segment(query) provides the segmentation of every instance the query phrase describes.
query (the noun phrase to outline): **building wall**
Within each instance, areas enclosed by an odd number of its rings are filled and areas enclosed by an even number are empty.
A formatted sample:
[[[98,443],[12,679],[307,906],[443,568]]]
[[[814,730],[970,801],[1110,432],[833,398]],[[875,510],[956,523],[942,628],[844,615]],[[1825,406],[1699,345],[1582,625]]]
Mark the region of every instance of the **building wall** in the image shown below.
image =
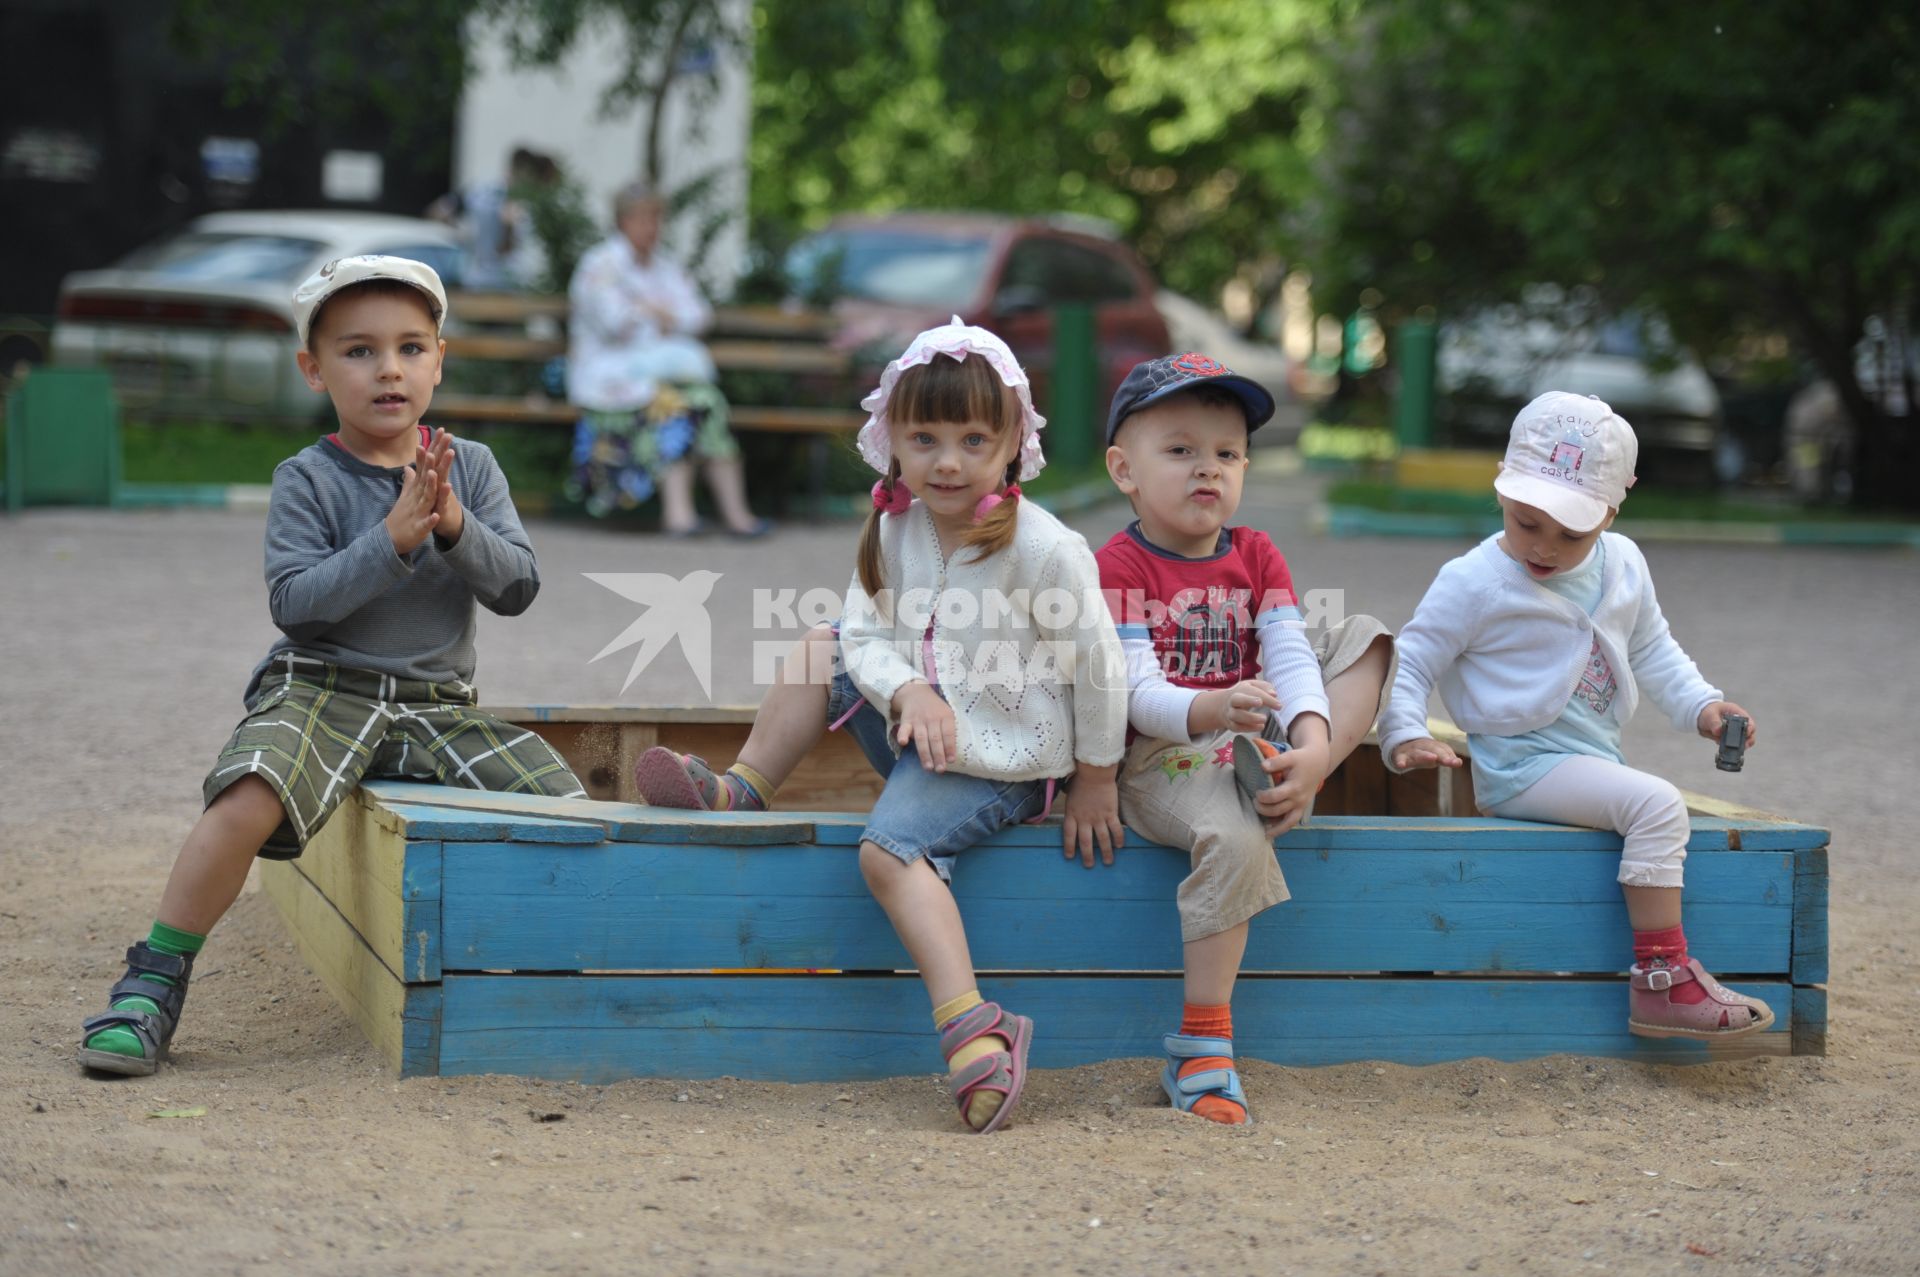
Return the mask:
[[[508,154],[518,145],[555,155],[587,191],[588,209],[604,227],[611,227],[610,202],[615,191],[642,172],[648,104],[633,104],[606,118],[600,111],[601,94],[621,70],[621,34],[610,26],[588,31],[556,68],[514,69],[502,30],[477,24],[472,34],[472,69],[458,114],[453,167],[457,184],[504,176]],[[696,105],[687,86],[670,92],[663,141],[662,186],[670,191],[719,166],[725,174],[715,193],[717,207],[732,216],[697,262],[695,216],[677,218],[664,235],[668,248],[693,268],[715,296],[725,296],[740,270],[745,248],[746,164],[750,103],[748,68],[729,58],[721,65],[718,90],[705,105]],[[698,49],[690,57],[715,56]]]

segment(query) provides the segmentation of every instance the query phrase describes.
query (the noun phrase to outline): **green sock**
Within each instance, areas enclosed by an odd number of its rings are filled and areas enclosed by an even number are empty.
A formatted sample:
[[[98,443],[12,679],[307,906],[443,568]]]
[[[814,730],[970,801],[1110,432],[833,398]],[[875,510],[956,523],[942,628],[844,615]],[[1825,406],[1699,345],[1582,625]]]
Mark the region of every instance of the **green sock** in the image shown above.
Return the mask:
[[[156,921],[147,940],[149,947],[159,952],[177,956],[197,954],[204,944],[207,937],[173,928]],[[116,1026],[99,1030],[84,1042],[86,1048],[138,1058],[144,1055],[141,1040],[130,1028]],[[125,1009],[156,1013],[160,1010],[159,1004],[149,999],[133,995],[124,995],[111,1004],[112,1009]],[[175,982],[159,975],[145,974],[139,978],[170,987]]]

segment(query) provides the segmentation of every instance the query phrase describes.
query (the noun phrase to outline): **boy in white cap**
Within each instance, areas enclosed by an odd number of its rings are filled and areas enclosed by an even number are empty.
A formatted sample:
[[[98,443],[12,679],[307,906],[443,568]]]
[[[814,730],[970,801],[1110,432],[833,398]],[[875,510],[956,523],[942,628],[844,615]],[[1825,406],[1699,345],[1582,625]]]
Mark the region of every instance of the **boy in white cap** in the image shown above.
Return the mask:
[[[1629,1028],[1635,1035],[1719,1040],[1764,1030],[1776,1018],[1764,1002],[1727,991],[1688,953],[1681,921],[1682,867],[1691,824],[1679,792],[1670,782],[1625,766],[1620,735],[1643,693],[1680,728],[1716,740],[1729,714],[1747,719],[1749,745],[1757,738],[1752,715],[1711,687],[1671,634],[1658,603],[1646,561],[1632,540],[1607,531],[1633,482],[1638,443],[1628,423],[1597,398],[1550,391],[1527,405],[1516,418],[1496,486],[1505,529],[1444,566],[1399,638],[1399,670],[1381,726],[1381,750],[1391,771],[1463,764],[1452,749],[1428,736],[1426,706],[1435,685],[1450,716],[1468,734],[1477,804],[1488,815],[1610,829],[1625,839],[1618,875],[1633,932]]]
[[[112,1074],[152,1074],[166,1055],[182,1008],[195,953],[238,895],[255,857],[292,860],[362,778],[381,775],[510,792],[585,796],[567,764],[540,737],[473,710],[475,602],[505,616],[524,612],[539,589],[538,566],[498,465],[484,445],[453,440],[420,424],[441,374],[446,297],[436,272],[422,263],[388,255],[330,261],[298,287],[293,298],[302,375],[334,404],[339,429],[280,464],[274,473],[266,531],[266,573],[272,617],[281,634],[247,683],[246,713],[202,785],[205,810],[178,854],[149,937],[128,949],[126,973],[109,992],[110,1010],[86,1020],[78,1059],[84,1067]]]

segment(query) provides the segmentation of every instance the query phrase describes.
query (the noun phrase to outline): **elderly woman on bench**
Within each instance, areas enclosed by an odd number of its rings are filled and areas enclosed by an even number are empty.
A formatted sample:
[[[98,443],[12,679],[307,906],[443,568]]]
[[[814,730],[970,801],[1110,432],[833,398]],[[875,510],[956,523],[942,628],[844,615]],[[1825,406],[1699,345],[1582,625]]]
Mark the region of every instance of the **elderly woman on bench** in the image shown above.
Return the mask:
[[[684,538],[705,530],[695,512],[693,462],[700,461],[723,522],[732,535],[756,538],[772,527],[748,507],[739,447],[728,427],[727,404],[715,385],[717,370],[697,336],[711,323],[712,311],[685,270],[657,250],[665,212],[665,202],[647,186],[632,183],[615,194],[615,233],[582,256],[570,282],[571,326],[568,397],[583,410],[575,445],[575,477],[569,489],[596,515],[639,505],[659,489],[662,525],[669,537]]]

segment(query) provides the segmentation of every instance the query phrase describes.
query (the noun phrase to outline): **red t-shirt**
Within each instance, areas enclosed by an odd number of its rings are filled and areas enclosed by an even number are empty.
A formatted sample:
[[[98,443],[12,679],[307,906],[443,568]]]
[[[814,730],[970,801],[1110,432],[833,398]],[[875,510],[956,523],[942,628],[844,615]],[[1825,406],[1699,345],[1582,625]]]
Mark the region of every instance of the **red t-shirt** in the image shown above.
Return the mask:
[[[1266,532],[1244,527],[1222,529],[1218,551],[1205,558],[1182,558],[1153,545],[1142,536],[1137,521],[1111,539],[1096,552],[1103,591],[1121,640],[1150,638],[1167,680],[1177,686],[1199,689],[1221,688],[1261,675],[1258,630],[1261,621],[1278,609],[1290,620],[1299,616],[1291,575],[1284,559]]]

